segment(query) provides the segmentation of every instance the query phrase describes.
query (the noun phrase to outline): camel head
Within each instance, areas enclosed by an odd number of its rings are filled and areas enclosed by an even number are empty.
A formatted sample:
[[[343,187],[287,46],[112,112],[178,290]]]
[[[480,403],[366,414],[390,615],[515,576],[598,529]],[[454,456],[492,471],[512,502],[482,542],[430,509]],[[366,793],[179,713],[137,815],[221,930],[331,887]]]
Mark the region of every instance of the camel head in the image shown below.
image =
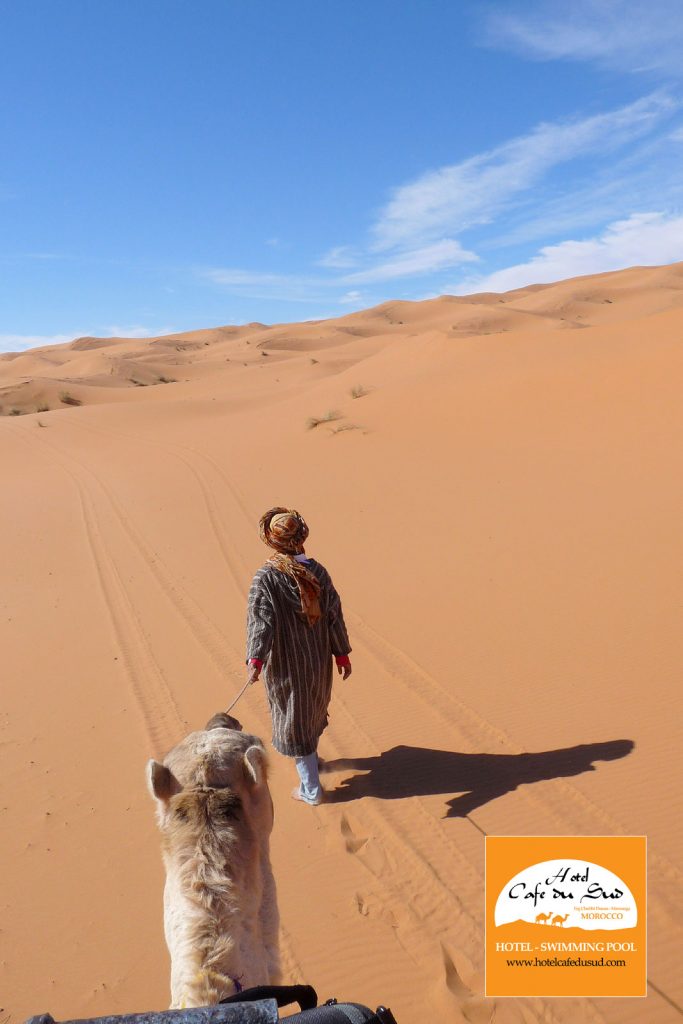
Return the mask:
[[[181,832],[196,836],[204,829],[244,821],[261,826],[270,814],[269,832],[272,825],[272,805],[267,783],[267,757],[262,742],[256,737],[244,733],[239,722],[225,713],[219,713],[211,719],[204,730],[191,733],[171,750],[162,761],[150,760],[147,766],[148,789],[156,801],[158,822],[162,832],[173,833],[178,839]]]

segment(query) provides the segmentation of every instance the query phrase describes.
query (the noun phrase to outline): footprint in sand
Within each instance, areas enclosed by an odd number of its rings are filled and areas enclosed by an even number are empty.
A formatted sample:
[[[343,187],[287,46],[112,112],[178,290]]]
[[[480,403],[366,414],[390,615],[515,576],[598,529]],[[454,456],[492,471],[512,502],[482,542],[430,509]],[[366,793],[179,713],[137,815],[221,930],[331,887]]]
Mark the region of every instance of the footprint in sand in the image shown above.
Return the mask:
[[[355,900],[358,912],[361,916],[368,916],[370,912],[370,908],[364,897],[359,893],[355,893]]]
[[[463,981],[449,952],[442,946],[441,948],[446,986],[457,1001],[464,1019],[472,1024],[489,1024],[496,1019],[496,1004],[491,1000],[487,1000],[483,997],[475,995]]]
[[[346,814],[342,814],[341,819],[340,826],[346,849],[350,853],[356,853],[364,847],[368,841],[368,837],[361,837],[357,836]]]
[[[399,928],[399,921],[390,907],[386,906],[381,897],[377,896],[373,891],[366,894],[356,891],[354,900],[358,913],[364,917],[372,917],[380,920],[391,928],[395,930]]]
[[[385,850],[379,839],[373,836],[363,835],[363,828],[356,824],[347,814],[343,813],[340,820],[340,829],[347,852],[357,855],[364,866],[376,877],[381,877],[390,863]]]

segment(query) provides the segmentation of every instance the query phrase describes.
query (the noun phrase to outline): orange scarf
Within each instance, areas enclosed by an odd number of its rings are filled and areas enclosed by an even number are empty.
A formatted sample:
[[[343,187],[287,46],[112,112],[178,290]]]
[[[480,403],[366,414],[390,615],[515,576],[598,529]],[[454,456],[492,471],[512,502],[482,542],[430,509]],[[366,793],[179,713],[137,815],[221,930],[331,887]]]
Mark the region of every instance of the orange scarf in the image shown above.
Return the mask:
[[[303,553],[303,546],[309,532],[308,527],[303,518],[296,510],[282,507],[275,507],[263,515],[259,523],[261,539],[277,552],[267,562],[294,580],[299,590],[302,613],[311,627],[321,618],[319,598],[320,592],[320,583],[311,571],[302,563],[296,560],[294,555]]]

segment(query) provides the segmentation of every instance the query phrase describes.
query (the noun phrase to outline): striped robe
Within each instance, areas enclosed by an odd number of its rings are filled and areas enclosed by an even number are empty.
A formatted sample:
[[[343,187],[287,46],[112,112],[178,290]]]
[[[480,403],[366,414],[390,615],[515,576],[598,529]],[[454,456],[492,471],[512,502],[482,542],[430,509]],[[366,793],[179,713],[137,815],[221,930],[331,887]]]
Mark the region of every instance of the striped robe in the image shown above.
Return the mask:
[[[247,659],[258,658],[264,661],[263,676],[273,724],[272,743],[276,750],[287,756],[305,756],[317,750],[318,739],[329,721],[327,712],[332,690],[333,657],[350,653],[351,649],[343,617],[340,598],[326,569],[312,558],[305,563],[321,584],[320,597],[321,619],[313,626],[309,626],[302,613],[298,588],[293,580],[284,573],[266,564],[255,574],[248,597],[247,628]]]

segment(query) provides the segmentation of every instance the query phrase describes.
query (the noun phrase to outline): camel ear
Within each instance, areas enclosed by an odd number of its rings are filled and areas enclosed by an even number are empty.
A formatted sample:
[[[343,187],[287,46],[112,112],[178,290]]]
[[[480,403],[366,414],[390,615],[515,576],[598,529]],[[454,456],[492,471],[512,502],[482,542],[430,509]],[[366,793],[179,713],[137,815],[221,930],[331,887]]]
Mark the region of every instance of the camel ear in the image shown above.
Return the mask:
[[[152,796],[161,801],[167,801],[173,793],[178,792],[179,788],[178,784],[168,767],[152,759],[148,762],[147,769],[147,778],[149,790]]]
[[[248,782],[258,786],[264,784],[267,779],[267,760],[265,751],[262,746],[252,745],[247,750],[244,756],[244,767]]]

